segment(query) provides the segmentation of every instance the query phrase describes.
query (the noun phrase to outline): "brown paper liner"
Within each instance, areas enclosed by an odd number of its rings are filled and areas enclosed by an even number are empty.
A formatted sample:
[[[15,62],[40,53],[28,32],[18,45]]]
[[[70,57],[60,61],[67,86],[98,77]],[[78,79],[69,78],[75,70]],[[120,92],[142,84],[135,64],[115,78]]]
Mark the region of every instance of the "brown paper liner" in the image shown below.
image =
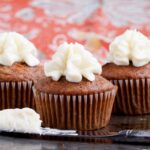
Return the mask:
[[[113,113],[120,114],[134,115],[139,114],[146,114],[150,113],[150,79],[133,79],[129,80],[113,80],[112,83],[118,86],[118,91],[114,105],[113,109]]]
[[[56,95],[45,93],[39,92],[33,87],[34,94],[35,98],[35,102],[37,110],[37,111],[40,115],[43,122],[43,126],[47,127],[63,129],[70,129],[85,130],[89,130],[98,129],[103,127],[107,125],[110,119],[111,114],[115,96],[116,95],[117,87],[116,87],[111,91],[109,91],[97,94],[83,95]]]
[[[33,97],[33,93],[32,89],[33,83],[32,81],[24,81],[22,82],[0,82],[0,109],[14,108],[18,108],[29,107],[35,109],[35,103]]]

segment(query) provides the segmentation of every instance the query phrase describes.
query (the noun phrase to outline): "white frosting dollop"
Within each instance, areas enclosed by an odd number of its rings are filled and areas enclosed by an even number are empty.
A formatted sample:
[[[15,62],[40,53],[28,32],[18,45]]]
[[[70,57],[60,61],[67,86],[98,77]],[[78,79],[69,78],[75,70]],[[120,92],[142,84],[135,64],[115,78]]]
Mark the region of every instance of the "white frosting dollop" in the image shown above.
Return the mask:
[[[0,34],[0,63],[1,65],[10,66],[14,63],[17,62],[24,62],[28,65],[31,66],[35,66],[39,64],[40,63],[38,59],[36,58],[37,52],[37,50],[35,46],[23,36],[21,34],[14,32],[5,32]]]
[[[41,122],[39,114],[38,114],[32,109],[28,108],[25,108],[21,109],[5,109],[0,111],[0,130],[8,131],[12,132],[13,131],[27,133],[41,133]]]
[[[94,56],[80,44],[76,43],[75,44],[69,43],[71,44],[65,43],[61,45],[60,45],[57,51],[53,56],[51,61],[45,63],[44,66],[44,71],[46,76],[48,77],[52,77],[53,80],[57,81],[59,80],[61,76],[65,76],[67,81],[72,82],[79,82],[82,80],[82,76],[89,80],[90,81],[94,81],[95,79],[95,75],[93,74],[100,74],[102,70],[101,67],[101,66]]]
[[[129,65],[129,61],[132,61],[133,65],[137,67],[143,66],[144,65],[150,62],[150,41],[148,38],[138,31],[134,30],[127,30],[121,35],[115,38],[113,42],[110,45],[110,52],[108,57],[108,61],[111,62],[112,62],[118,65]]]

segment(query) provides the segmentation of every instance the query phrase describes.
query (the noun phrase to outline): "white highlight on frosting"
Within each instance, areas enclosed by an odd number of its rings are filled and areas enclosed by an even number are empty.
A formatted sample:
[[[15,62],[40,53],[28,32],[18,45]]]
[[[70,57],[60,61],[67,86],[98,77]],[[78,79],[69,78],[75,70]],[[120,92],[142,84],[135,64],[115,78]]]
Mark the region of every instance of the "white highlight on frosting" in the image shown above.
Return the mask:
[[[44,66],[44,71],[46,76],[48,77],[52,77],[53,80],[57,81],[59,80],[61,76],[65,76],[67,81],[72,82],[79,82],[82,80],[82,76],[89,80],[90,81],[94,81],[95,79],[95,75],[93,74],[100,74],[102,70],[101,67],[101,66],[94,56],[80,44],[76,43],[75,44],[69,43],[71,44],[65,43],[59,46],[57,51],[53,56],[51,61],[45,63]]]
[[[28,108],[25,108],[21,109],[5,109],[0,111],[0,130],[8,131],[12,132],[12,131],[28,133],[41,133],[41,122],[39,114],[38,114],[32,109]]]
[[[144,65],[150,62],[150,41],[148,38],[138,31],[134,30],[127,30],[121,35],[115,38],[113,42],[110,45],[110,52],[108,57],[108,61],[111,62],[112,62],[118,65],[129,65],[129,61],[132,61],[133,65],[137,67],[143,66]]]
[[[39,64],[40,63],[38,59],[36,58],[37,52],[37,50],[35,46],[23,36],[21,34],[14,32],[5,32],[0,34],[0,64],[2,65],[11,66],[13,63],[18,62],[24,62],[28,65],[31,66],[35,66]]]

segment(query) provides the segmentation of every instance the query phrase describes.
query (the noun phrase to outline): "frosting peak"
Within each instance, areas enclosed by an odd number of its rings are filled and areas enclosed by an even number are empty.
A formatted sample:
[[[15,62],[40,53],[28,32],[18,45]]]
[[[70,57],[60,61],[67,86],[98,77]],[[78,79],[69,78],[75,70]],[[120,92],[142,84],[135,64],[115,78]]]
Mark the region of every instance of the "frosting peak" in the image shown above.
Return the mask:
[[[144,65],[150,62],[150,41],[148,38],[138,31],[134,30],[127,30],[121,35],[115,38],[113,42],[110,45],[110,52],[108,57],[108,61],[111,62],[112,62],[118,65],[129,65],[129,61],[132,61],[133,65],[137,67],[143,66]]]
[[[51,61],[45,63],[44,66],[45,75],[48,77],[52,77],[53,80],[57,81],[59,80],[61,76],[65,76],[67,81],[72,82],[79,82],[82,80],[82,76],[91,81],[95,80],[95,75],[93,74],[100,74],[101,72],[101,66],[91,53],[85,49],[82,45],[77,43],[73,44],[63,43],[65,44],[60,45],[57,51],[53,56]]]
[[[0,64],[8,66],[11,66],[13,63],[18,62],[24,62],[28,65],[31,66],[35,66],[39,64],[39,60],[36,58],[36,54],[37,52],[36,48],[33,44],[20,34],[15,32],[5,32],[0,34]]]
[[[41,131],[41,122],[39,114],[38,114],[32,109],[28,108],[25,108],[21,109],[5,109],[0,111],[0,130],[13,131],[19,132],[32,133],[40,133]]]

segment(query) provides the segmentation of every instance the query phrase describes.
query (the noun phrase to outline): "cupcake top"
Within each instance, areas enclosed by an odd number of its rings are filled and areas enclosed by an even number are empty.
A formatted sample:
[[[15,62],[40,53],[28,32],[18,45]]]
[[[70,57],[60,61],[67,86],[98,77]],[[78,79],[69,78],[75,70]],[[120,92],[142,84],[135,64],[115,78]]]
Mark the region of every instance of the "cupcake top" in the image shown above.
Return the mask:
[[[73,44],[63,43],[65,44],[63,44],[59,46],[57,51],[53,56],[51,61],[45,63],[44,68],[45,75],[48,77],[51,77],[54,81],[58,81],[61,77],[61,76],[65,76],[66,80],[70,82],[81,82],[83,77],[90,81],[94,81],[95,79],[95,75],[93,74],[100,74],[102,70],[101,71],[101,66],[97,60],[93,56],[90,52],[85,49],[82,45],[77,43]]]
[[[59,95],[79,95],[94,94],[98,93],[112,90],[114,87],[114,85],[110,82],[102,77],[103,76],[97,75],[96,76],[95,80],[91,82],[84,78],[83,79],[82,81],[78,83],[70,82],[66,81],[65,77],[61,77],[59,81],[55,81],[51,78],[46,78],[48,77],[43,78],[34,84],[37,91],[47,93]]]
[[[121,35],[115,38],[110,45],[110,52],[108,58],[108,62],[111,62],[117,65],[119,65],[126,66],[130,64],[130,60],[131,61],[133,66],[138,67],[148,64],[150,61],[150,40],[145,36],[143,34],[136,30],[127,30]]]
[[[77,43],[73,44],[64,43],[59,47],[57,52],[53,56],[51,61],[45,63],[44,67],[45,75],[47,75],[37,82],[36,81],[35,86],[36,90],[43,92],[54,94],[71,95],[73,95],[80,94],[80,95],[97,93],[111,90],[115,87],[111,83],[102,77],[100,76],[102,69],[101,71],[101,66],[99,63],[92,55],[89,51],[85,50],[83,46]]]
[[[13,64],[10,68],[10,66],[0,66],[0,81],[27,81],[36,81],[43,77],[44,75],[43,66],[44,65],[40,64],[37,66],[33,67],[29,67],[24,63],[17,63]]]
[[[12,131],[28,133],[40,133],[41,131],[41,122],[39,114],[38,114],[32,109],[28,108],[24,108],[22,109],[5,109],[0,111],[0,130],[3,130],[12,132]]]
[[[132,65],[131,64],[127,66],[123,66],[117,65],[113,63],[108,63],[104,65],[103,68],[102,76],[110,80],[118,80],[118,79],[122,80],[127,79],[143,79],[148,78],[146,79],[150,78],[150,63],[149,63],[145,65],[140,67],[136,67]]]
[[[14,32],[5,32],[0,34],[0,64],[6,66],[11,66],[16,62],[24,62],[29,66],[36,66],[40,63],[38,59],[36,58],[37,52],[37,50],[35,46],[29,41],[24,37],[18,33]]]

